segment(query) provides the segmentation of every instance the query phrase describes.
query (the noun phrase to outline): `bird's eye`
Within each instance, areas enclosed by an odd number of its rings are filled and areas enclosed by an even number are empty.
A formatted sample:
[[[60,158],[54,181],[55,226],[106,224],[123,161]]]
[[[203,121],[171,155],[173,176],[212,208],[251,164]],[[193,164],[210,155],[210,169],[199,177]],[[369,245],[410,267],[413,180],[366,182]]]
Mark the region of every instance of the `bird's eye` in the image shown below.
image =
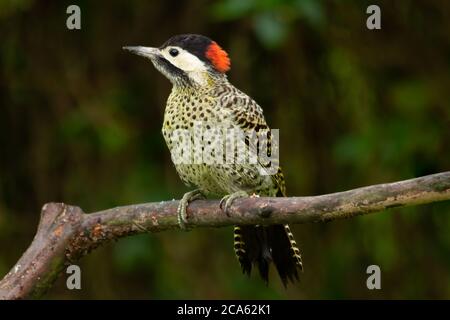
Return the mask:
[[[179,53],[179,51],[177,49],[173,48],[169,50],[169,53],[172,57],[176,57]]]

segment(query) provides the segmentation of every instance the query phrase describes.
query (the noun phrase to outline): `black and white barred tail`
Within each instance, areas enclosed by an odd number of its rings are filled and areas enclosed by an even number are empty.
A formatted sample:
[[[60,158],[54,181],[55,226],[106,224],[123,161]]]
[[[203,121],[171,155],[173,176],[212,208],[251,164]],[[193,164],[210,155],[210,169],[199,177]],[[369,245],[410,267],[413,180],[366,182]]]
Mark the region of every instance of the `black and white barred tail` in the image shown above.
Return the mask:
[[[297,270],[303,271],[301,255],[289,226],[285,225],[259,226],[236,226],[234,229],[234,248],[236,256],[239,261],[244,274],[250,275],[253,265],[256,265],[263,280],[268,284],[269,266],[272,261],[273,262],[284,285],[286,286],[288,282],[294,282],[299,279]]]

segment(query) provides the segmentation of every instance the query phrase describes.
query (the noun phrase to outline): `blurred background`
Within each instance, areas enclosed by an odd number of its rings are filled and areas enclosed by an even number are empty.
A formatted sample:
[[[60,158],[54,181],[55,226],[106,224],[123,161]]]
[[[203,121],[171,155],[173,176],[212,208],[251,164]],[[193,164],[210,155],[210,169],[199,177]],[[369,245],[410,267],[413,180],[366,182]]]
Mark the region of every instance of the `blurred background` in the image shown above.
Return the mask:
[[[229,80],[260,103],[271,126],[280,129],[281,155],[289,195],[317,195],[368,185],[405,179],[450,170],[450,2],[437,0],[369,1],[274,0],[162,1],[70,1],[0,0],[0,278],[7,273],[33,239],[42,205],[47,202],[60,201],[80,206],[87,213],[115,206],[179,198],[187,190],[178,178],[160,132],[165,103],[171,88],[170,83],[154,69],[149,61],[122,51],[124,45],[158,46],[174,34],[199,33],[211,37],[229,52],[232,62]],[[45,297],[66,299],[245,298],[333,299],[338,298],[450,298],[450,202],[400,209],[324,224],[297,225],[292,228],[303,252],[305,270],[300,283],[285,290],[273,271],[268,287],[255,274],[249,279],[242,275],[233,252],[232,228],[198,229],[188,232],[175,231],[131,237],[103,246],[80,261],[82,272],[82,290],[68,291],[63,274]],[[366,29],[366,7],[378,3],[382,13],[382,30]],[[66,29],[66,7],[72,4],[80,5],[82,30]],[[380,265],[382,290],[368,290],[366,268],[372,264]]]

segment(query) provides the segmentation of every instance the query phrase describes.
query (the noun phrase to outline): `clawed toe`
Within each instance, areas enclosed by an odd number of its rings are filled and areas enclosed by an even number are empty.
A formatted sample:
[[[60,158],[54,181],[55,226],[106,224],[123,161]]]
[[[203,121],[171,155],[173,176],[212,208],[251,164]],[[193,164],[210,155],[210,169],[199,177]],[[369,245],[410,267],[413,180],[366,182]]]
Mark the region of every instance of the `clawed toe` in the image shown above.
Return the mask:
[[[187,208],[190,202],[200,199],[204,199],[205,197],[202,192],[198,189],[185,193],[180,201],[177,211],[177,218],[179,227],[183,230],[187,230]]]
[[[220,207],[224,213],[228,216],[230,216],[229,210],[236,199],[241,198],[247,197],[249,196],[247,192],[243,191],[237,191],[237,192],[224,196],[220,201]]]

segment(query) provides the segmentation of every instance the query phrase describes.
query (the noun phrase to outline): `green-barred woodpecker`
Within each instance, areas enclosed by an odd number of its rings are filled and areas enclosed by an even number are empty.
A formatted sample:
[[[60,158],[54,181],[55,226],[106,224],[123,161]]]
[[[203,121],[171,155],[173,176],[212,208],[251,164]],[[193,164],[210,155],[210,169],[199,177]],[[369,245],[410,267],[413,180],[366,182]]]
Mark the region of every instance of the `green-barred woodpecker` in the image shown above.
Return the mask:
[[[178,161],[180,144],[187,142],[174,136],[181,130],[192,131],[196,130],[196,122],[206,123],[206,128],[220,136],[224,131],[213,129],[225,126],[260,132],[269,129],[264,117],[262,109],[253,99],[236,88],[228,81],[226,73],[230,68],[230,60],[227,53],[214,41],[205,36],[193,34],[173,36],[159,48],[137,46],[123,48],[151,60],[156,69],[171,81],[173,87],[166,106],[162,131],[178,173],[184,184],[198,188],[185,194],[180,202],[178,213],[180,227],[185,228],[187,221],[186,208],[191,201],[209,196],[221,196],[221,208],[227,213],[233,201],[238,198],[251,195],[270,196],[286,196],[284,177],[277,163],[275,172],[264,175],[261,171],[262,164],[239,161],[218,163],[187,161]],[[302,270],[302,262],[300,253],[288,224],[267,226],[253,225],[234,226],[234,250],[243,272],[250,275],[253,264],[257,266],[263,280],[268,283],[269,264],[273,262],[284,285],[299,279],[297,269]],[[245,145],[249,148],[251,144],[246,137]]]

